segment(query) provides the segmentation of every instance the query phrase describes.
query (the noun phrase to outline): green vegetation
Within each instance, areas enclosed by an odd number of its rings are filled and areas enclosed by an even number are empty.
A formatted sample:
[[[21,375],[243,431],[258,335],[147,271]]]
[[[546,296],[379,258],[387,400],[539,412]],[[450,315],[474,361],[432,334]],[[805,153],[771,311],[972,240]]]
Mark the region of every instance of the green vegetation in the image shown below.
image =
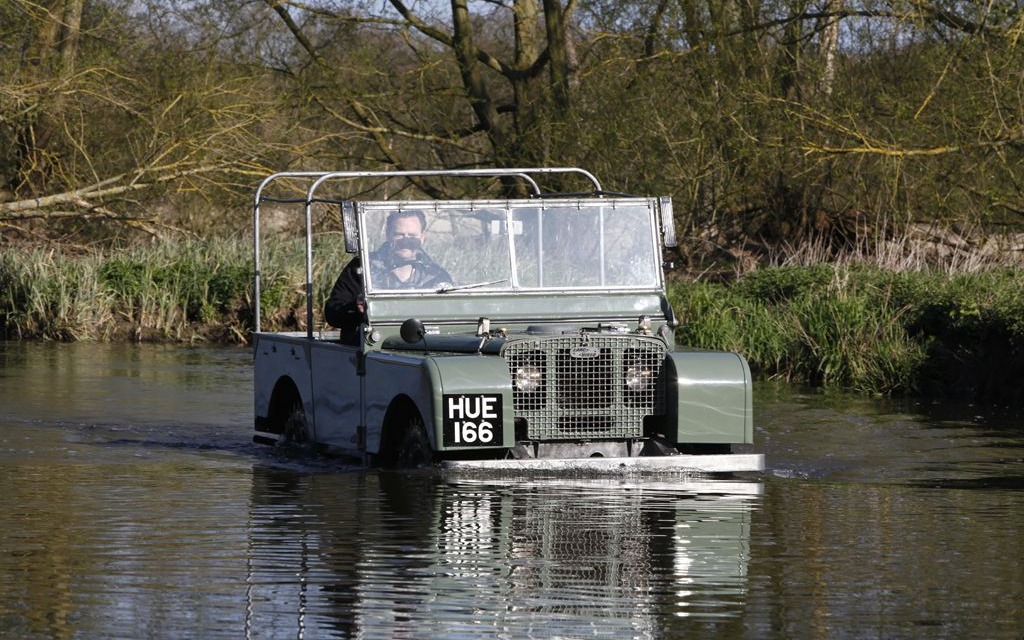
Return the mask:
[[[831,0],[572,2],[355,3],[329,0],[314,3],[237,0],[13,0],[0,3],[0,197],[0,338],[244,341],[252,321],[249,245],[233,235],[248,227],[252,188],[273,171],[535,166],[580,166],[594,172],[608,190],[673,197],[681,249],[673,258],[696,274],[746,272],[729,285],[700,279],[671,286],[671,297],[684,318],[679,341],[743,352],[762,375],[880,392],[991,393],[1021,379],[1022,331],[1020,244],[992,248],[993,239],[1013,239],[1024,217],[1024,93],[1021,74],[1024,9],[1019,1]],[[304,252],[296,242],[282,244],[263,258],[263,322],[269,329],[297,329],[303,321]],[[517,191],[513,183],[418,180],[352,183],[351,193],[458,198],[470,189],[500,196]],[[955,267],[936,273],[933,260],[898,241],[916,234],[957,254]],[[323,295],[346,258],[340,251],[318,253],[317,282]],[[861,255],[849,262],[836,255],[854,246]],[[570,182],[553,188],[576,192],[582,185]]]
[[[610,191],[672,196],[687,261],[707,253],[800,245],[816,232],[835,244],[935,223],[985,234],[1022,222],[1024,182],[1023,6],[1019,0],[956,2],[948,0],[694,0],[466,2],[211,0],[5,0],[0,7],[0,242],[56,242],[91,246],[144,237],[231,235],[246,227],[253,186],[276,170],[577,166],[593,171]],[[470,189],[502,195],[518,188],[504,181],[419,180],[357,183],[352,192],[458,197]],[[575,192],[585,186],[568,178],[550,188]]]
[[[53,250],[0,248],[0,338],[22,338],[60,340],[133,340],[246,342],[253,323],[251,241],[217,240],[136,246],[122,251],[63,254]],[[279,242],[263,255],[261,295],[264,328],[274,330],[299,329],[305,318],[305,254],[302,240]],[[317,251],[316,273],[338,274],[347,258],[338,243],[327,243]],[[333,276],[318,278],[322,301],[333,282]]]
[[[890,271],[876,266],[823,264],[814,266],[774,267],[752,272],[727,285],[702,281],[680,283],[670,289],[670,298],[682,321],[676,337],[680,343],[707,348],[724,348],[745,354],[757,375],[816,385],[853,388],[864,392],[941,394],[1010,399],[1019,395],[1019,383],[1024,377],[1024,275],[1019,269],[999,268],[973,273],[950,274],[931,271]]]
[[[676,341],[694,347],[734,350],[746,355],[756,375],[821,386],[850,388],[873,393],[949,394],[991,398],[1014,398],[1024,377],[1024,270],[995,264],[976,271],[896,270],[875,265],[839,262],[830,264],[764,267],[726,282],[682,279],[669,286],[670,299],[681,321]],[[252,326],[251,243],[236,239],[136,246],[120,252],[62,253],[55,250],[0,248],[0,339],[129,340],[246,342]],[[302,240],[288,239],[267,243],[263,256],[262,324],[266,330],[304,329],[305,252]],[[347,258],[341,244],[321,235],[314,267],[318,301],[323,301]]]

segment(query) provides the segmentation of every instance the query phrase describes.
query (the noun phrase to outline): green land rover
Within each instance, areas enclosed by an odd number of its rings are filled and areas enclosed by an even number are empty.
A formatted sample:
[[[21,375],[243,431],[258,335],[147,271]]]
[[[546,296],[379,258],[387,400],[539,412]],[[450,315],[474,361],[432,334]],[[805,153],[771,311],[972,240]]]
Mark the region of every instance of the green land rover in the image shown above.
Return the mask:
[[[735,449],[753,443],[751,377],[746,361],[739,354],[686,348],[674,344],[676,319],[666,297],[661,247],[675,245],[670,199],[606,193],[591,173],[573,168],[366,172],[288,172],[271,175],[257,189],[254,206],[255,262],[254,404],[255,441],[270,444],[285,441],[309,442],[324,452],[355,457],[369,465],[407,467],[436,463],[453,469],[626,469],[710,472],[763,470],[763,455]],[[305,209],[307,282],[305,332],[263,332],[259,324],[261,207],[267,203]],[[337,273],[314,274],[313,209],[337,206],[343,222],[346,250],[356,254],[349,278],[351,326],[337,330],[321,320],[314,303],[314,277],[335,280]],[[507,192],[513,184],[529,195],[514,198],[432,199],[356,198],[368,185],[399,185],[408,180],[468,181]],[[544,191],[541,180],[585,180],[587,191],[569,194]]]

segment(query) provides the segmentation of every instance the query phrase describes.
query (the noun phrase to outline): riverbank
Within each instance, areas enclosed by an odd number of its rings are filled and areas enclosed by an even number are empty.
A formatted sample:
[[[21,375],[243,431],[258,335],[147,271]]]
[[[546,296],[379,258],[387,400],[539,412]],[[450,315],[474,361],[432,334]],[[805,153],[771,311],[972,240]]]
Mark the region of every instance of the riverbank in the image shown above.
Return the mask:
[[[755,375],[817,386],[849,388],[870,393],[966,396],[997,401],[1017,399],[1024,374],[1024,279],[1019,270],[1007,268],[955,275],[926,271],[894,272],[867,265],[824,265],[768,268],[750,273],[728,284],[697,281],[679,283],[669,289],[670,300],[682,320],[676,341],[698,347],[734,350],[747,356]]]
[[[695,347],[734,350],[746,356],[757,376],[825,387],[840,387],[881,394],[959,395],[996,401],[1016,399],[1024,376],[1024,276],[1019,268],[995,265],[966,271],[924,269],[900,270],[850,261],[837,263],[759,268],[730,280],[676,279],[669,285],[669,298],[680,319],[677,342]],[[0,339],[112,340],[245,343],[252,324],[251,245],[245,239],[138,246],[114,253],[64,252],[54,249],[0,248]],[[298,330],[304,317],[305,262],[301,242],[278,242],[262,256],[262,325],[269,330]],[[315,274],[337,274],[347,258],[339,242],[318,246]],[[317,300],[323,300],[333,283],[333,276],[319,278]]]
[[[252,243],[245,239],[219,239],[135,246],[113,252],[7,247],[0,249],[0,339],[83,340],[246,343],[253,323],[252,278]],[[298,330],[300,315],[304,321],[305,254],[302,240],[276,242],[261,252],[263,327],[269,330]],[[316,273],[339,273],[347,258],[340,243],[325,242],[317,251]],[[333,278],[324,278],[317,299],[324,299],[333,283]]]

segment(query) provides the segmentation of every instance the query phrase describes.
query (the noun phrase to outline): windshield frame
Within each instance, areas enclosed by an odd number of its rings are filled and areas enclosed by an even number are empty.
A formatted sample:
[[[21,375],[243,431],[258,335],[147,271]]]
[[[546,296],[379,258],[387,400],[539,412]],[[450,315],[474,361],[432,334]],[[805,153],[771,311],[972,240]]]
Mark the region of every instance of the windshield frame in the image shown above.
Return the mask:
[[[659,239],[659,203],[657,198],[633,197],[581,198],[580,197],[486,200],[359,201],[353,204],[359,227],[359,247],[366,294],[370,296],[421,296],[425,294],[447,295],[539,294],[650,291],[664,291],[661,246]],[[373,282],[371,259],[387,235],[383,228],[383,217],[395,211],[422,212],[428,220],[424,235],[431,234],[443,215],[486,220],[503,241],[492,248],[500,253],[497,264],[506,265],[495,277],[494,270],[479,273],[479,279],[469,282],[457,280],[412,288],[382,288]],[[565,241],[555,252],[545,245],[545,217],[566,216],[562,224],[571,226],[580,220],[572,217],[576,215],[596,214],[597,229],[585,228],[590,240],[597,243],[597,282],[584,284],[570,280],[545,283],[544,264],[570,249]],[[617,213],[622,216],[631,216],[643,224],[630,239],[633,248],[628,261],[643,264],[630,268],[641,271],[643,276],[616,283],[608,276],[608,262],[622,236],[608,238],[607,228],[617,222],[628,221],[611,218]],[[537,273],[533,282],[523,276],[531,259],[537,263],[532,267]],[[535,228],[534,235],[528,236],[522,228],[532,224]],[[423,249],[429,256],[432,248],[431,240],[426,240]],[[433,256],[442,265],[446,264],[444,257]],[[526,220],[531,215],[537,216],[535,222]],[[448,251],[456,243],[448,241]],[[527,256],[528,250],[536,254]]]

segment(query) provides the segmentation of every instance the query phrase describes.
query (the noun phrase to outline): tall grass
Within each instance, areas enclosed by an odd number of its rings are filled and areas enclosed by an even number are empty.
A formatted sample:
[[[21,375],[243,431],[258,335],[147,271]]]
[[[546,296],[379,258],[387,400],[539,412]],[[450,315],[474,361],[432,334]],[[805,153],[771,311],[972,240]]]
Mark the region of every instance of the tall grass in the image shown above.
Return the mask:
[[[109,327],[113,319],[111,294],[102,288],[96,261],[65,260],[57,251],[34,250],[27,253],[6,251],[0,252],[0,335],[13,338],[40,337],[66,341],[86,339],[102,333],[105,327]]]
[[[183,341],[210,340],[244,343],[253,324],[251,241],[246,239],[220,239],[134,246],[118,251],[101,253],[61,252],[56,250],[0,248],[0,337],[60,340],[106,340],[117,339]],[[305,324],[305,246],[299,239],[272,243],[263,254],[261,298],[265,326],[270,329],[296,329]],[[347,258],[339,243],[325,242],[317,253],[318,299],[322,301]]]
[[[871,265],[827,265],[772,267],[749,273],[730,284],[703,282],[680,283],[670,288],[670,299],[682,319],[676,340],[697,347],[734,350],[744,354],[760,375],[816,385],[844,387],[879,393],[913,392],[1013,397],[1024,378],[1024,273],[1008,268],[954,274],[925,271],[894,272]]]
[[[783,245],[768,253],[766,261],[767,266],[810,266],[824,264],[851,266],[870,266],[889,271],[939,272],[951,275],[982,272],[1007,268],[1018,268],[1024,266],[1024,235],[1018,234],[995,235],[962,233],[931,225],[912,227],[899,235],[862,235],[838,247],[825,235],[802,240],[798,245]]]
[[[920,269],[898,270],[877,256],[870,260],[832,255],[833,263],[796,266],[800,260],[823,257],[812,246],[792,255],[789,263],[752,271],[730,282],[678,281],[669,287],[669,298],[681,320],[676,341],[692,346],[741,352],[759,375],[808,384],[850,388],[879,393],[912,392],[985,396],[1017,396],[1024,377],[1024,272],[1018,267],[959,259],[937,269],[932,261]],[[251,240],[235,238],[133,246],[117,252],[91,253],[0,247],[0,337],[60,340],[141,340],[246,342],[253,325]],[[302,239],[278,238],[264,245],[262,260],[262,326],[268,330],[305,329],[305,253]],[[339,236],[324,234],[318,237],[314,266],[317,326],[321,304],[347,259]]]

